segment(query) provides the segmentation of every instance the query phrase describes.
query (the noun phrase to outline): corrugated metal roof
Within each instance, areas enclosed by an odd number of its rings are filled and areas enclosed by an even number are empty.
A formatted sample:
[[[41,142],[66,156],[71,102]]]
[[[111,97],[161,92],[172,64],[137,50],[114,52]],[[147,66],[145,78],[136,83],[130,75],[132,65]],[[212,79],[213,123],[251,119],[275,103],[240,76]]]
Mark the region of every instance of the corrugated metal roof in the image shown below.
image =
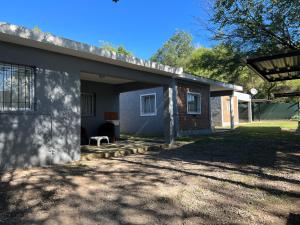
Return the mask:
[[[287,51],[280,54],[276,54],[267,56],[252,58],[247,58],[247,65],[255,72],[262,77],[270,82],[289,80],[296,79],[300,79],[300,51]]]

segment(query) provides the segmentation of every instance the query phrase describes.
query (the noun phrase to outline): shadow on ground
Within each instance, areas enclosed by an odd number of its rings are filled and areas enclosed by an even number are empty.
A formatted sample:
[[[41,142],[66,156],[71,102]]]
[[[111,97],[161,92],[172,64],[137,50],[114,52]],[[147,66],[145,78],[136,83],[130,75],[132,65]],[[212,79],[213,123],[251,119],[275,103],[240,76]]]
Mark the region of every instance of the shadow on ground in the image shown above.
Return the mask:
[[[54,166],[46,168],[35,168],[24,170],[14,170],[2,173],[0,183],[0,224],[250,224],[294,224],[288,221],[295,221],[295,215],[299,214],[300,180],[299,164],[300,160],[300,149],[299,134],[282,130],[276,127],[241,128],[234,131],[200,138],[195,142],[183,143],[175,148],[167,150],[150,152],[146,154],[118,158],[84,161],[64,166]]]

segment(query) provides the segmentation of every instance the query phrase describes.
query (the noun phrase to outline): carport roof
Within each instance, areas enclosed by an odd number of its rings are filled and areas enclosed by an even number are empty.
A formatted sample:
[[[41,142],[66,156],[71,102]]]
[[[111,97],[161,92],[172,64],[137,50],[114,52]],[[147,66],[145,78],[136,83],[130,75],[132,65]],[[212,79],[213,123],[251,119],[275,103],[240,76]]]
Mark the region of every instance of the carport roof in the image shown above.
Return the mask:
[[[300,79],[300,50],[294,51],[286,51],[279,54],[275,54],[266,56],[249,58],[246,59],[246,63],[252,70],[263,78],[270,82],[283,81],[285,80]]]
[[[242,91],[243,87],[214,80],[191,74],[185,73],[182,68],[178,68],[165,65],[154,62],[120,54],[83,43],[60,37],[47,33],[32,30],[24,27],[2,22],[0,22],[0,41],[41,49],[62,54],[74,56],[82,58],[101,62],[137,70],[168,76],[178,79],[188,80],[192,82],[204,83],[210,85],[213,90],[223,90]]]

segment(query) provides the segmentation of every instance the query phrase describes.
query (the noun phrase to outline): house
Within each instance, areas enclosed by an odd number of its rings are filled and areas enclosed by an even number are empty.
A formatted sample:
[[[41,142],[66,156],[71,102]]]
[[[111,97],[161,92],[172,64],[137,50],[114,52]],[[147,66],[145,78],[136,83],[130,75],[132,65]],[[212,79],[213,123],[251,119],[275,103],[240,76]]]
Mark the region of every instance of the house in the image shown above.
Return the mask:
[[[211,128],[218,127],[225,127],[231,125],[231,120],[233,117],[234,126],[238,125],[240,120],[240,111],[247,111],[246,116],[243,121],[246,122],[251,121],[251,100],[250,95],[240,92],[234,91],[232,97],[228,95],[214,97],[210,97],[210,102],[207,106],[201,98],[208,93],[204,93],[205,88],[198,86],[196,90],[181,90],[178,84],[177,91],[179,90],[183,93],[178,92],[177,97],[177,111],[174,112],[174,117],[178,119],[178,123],[176,136],[182,136],[197,135],[211,133]],[[147,136],[163,136],[164,125],[163,121],[164,119],[163,112],[164,114],[163,101],[163,88],[161,87],[154,88],[121,93],[120,96],[120,113],[121,133]],[[187,102],[192,98],[197,98],[199,102],[198,107],[196,112],[190,111]],[[218,92],[209,90],[211,94],[214,95]],[[210,106],[210,115],[205,112]],[[240,110],[239,109],[243,103],[247,104]],[[144,113],[146,109],[149,113]],[[201,84],[205,84],[204,80]]]
[[[238,92],[234,92],[232,96],[225,96],[211,97],[211,103],[212,125],[214,127],[232,127],[236,126],[241,122],[252,122],[252,112],[251,97],[249,94]]]
[[[241,91],[241,87],[187,74],[183,72],[181,68],[175,68],[136,58],[121,55],[89,45],[45,33],[6,23],[0,23],[0,82],[5,85],[0,86],[0,165],[1,169],[58,163],[64,163],[80,159],[80,140],[83,127],[88,137],[96,135],[99,126],[108,120],[115,124],[115,136],[119,137],[121,123],[119,123],[119,97],[122,93],[136,90],[162,87],[163,98],[158,101],[163,107],[163,132],[166,143],[172,144],[177,130],[188,134],[200,129],[210,130],[210,93],[217,95],[232,95],[234,90]],[[153,97],[144,97],[145,107],[143,113],[147,114],[154,112],[151,104]],[[190,113],[188,120],[179,116],[186,112],[187,106]],[[178,110],[179,118],[174,116]]]

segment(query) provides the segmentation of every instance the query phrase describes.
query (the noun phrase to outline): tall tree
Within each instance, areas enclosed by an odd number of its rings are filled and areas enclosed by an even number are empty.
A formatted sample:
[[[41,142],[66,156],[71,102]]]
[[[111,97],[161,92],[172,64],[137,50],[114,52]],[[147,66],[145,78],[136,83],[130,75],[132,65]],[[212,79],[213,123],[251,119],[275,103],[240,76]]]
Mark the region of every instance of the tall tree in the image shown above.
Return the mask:
[[[300,49],[300,0],[216,0],[213,9],[213,15],[211,19],[214,28],[214,38],[222,42],[233,46],[237,49],[248,54],[248,55],[253,53],[257,54],[277,51],[283,49]]]
[[[178,67],[185,67],[187,62],[188,57],[193,53],[194,47],[192,43],[192,35],[184,31],[176,31],[174,35],[167,41],[164,44],[151,58],[151,61],[159,62],[160,63],[171,66]]]

